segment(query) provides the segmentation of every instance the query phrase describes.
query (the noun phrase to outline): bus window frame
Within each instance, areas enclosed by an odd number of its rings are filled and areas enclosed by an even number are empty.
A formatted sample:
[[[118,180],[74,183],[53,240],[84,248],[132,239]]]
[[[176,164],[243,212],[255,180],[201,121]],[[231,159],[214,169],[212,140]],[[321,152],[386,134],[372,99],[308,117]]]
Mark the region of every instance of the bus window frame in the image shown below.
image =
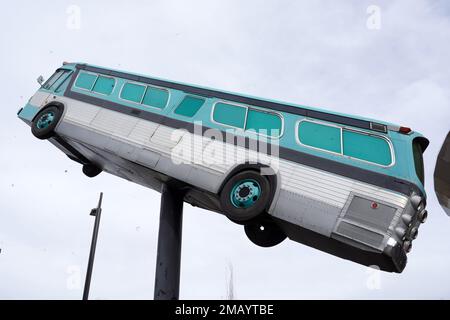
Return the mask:
[[[122,85],[120,89],[119,94],[118,96],[119,100],[124,101],[124,102],[137,105],[143,108],[153,108],[153,109],[162,111],[166,109],[170,103],[171,99],[171,95],[172,95],[170,90],[166,88],[147,84],[134,81],[128,81],[124,79],[125,81]],[[168,94],[167,102],[163,108],[159,108],[151,105],[143,104],[144,99],[148,89],[148,87],[152,87],[158,89],[166,91]],[[122,98],[122,93],[124,86],[129,83],[130,84],[140,85],[139,86],[145,87],[145,89],[141,99],[140,102],[137,102],[129,100]]]
[[[58,68],[45,83],[42,84],[41,89],[51,91],[51,86],[52,86],[64,75],[65,71],[70,71],[69,69],[59,68]],[[53,77],[54,76],[61,71],[63,72],[53,81],[52,85],[47,88],[46,87],[47,85]]]
[[[53,90],[53,92],[58,93],[61,91],[58,91],[61,87],[73,74],[74,73],[73,70],[63,69],[67,71],[68,71],[67,75],[64,80],[62,80],[60,84]]]
[[[326,122],[311,118],[302,118],[304,119],[297,120],[295,126],[295,139],[297,144],[304,147],[344,157],[349,159],[358,161],[372,165],[377,166],[384,168],[388,168],[393,167],[396,163],[396,158],[394,148],[392,142],[389,138],[382,135],[376,134],[353,128],[345,126],[342,126]],[[344,154],[344,145],[343,130],[355,132],[362,135],[371,136],[382,139],[386,141],[389,147],[391,158],[391,163],[388,165],[384,165],[374,162],[349,156]],[[326,126],[338,128],[340,129],[341,147],[341,152],[339,153],[304,144],[300,141],[299,132],[299,126],[301,122],[306,122],[315,123]]]
[[[284,116],[280,112],[274,111],[269,111],[265,109],[262,109],[251,106],[240,104],[235,103],[231,103],[225,100],[218,100],[213,104],[210,115],[210,121],[215,124],[231,128],[236,129],[245,133],[247,132],[271,139],[281,139],[284,134],[284,129],[285,125]],[[279,117],[281,121],[281,128],[279,136],[272,136],[260,133],[251,129],[246,129],[249,110],[254,110],[260,112],[271,114],[275,115]],[[214,113],[216,105],[220,103],[240,107],[246,109],[244,123],[243,128],[237,127],[219,122],[214,119]]]
[[[115,90],[116,88],[117,82],[117,78],[99,73],[96,73],[88,71],[81,71],[83,72],[79,72],[75,80],[74,81],[73,87],[79,90],[87,91],[88,92],[99,95],[104,96],[111,96]],[[93,90],[94,87],[100,76],[104,77],[105,78],[113,79],[114,81],[113,89],[112,89],[111,93],[107,94],[102,93],[94,91]],[[96,76],[96,78],[91,87],[89,90],[84,88],[78,87],[76,84],[78,77],[83,73],[85,73],[90,74]]]
[[[162,110],[160,111],[166,110],[170,102],[171,98],[171,91],[168,89],[163,87],[152,85],[146,85],[146,90],[145,88],[144,94],[141,101],[141,106],[145,108],[153,108],[157,110]],[[166,103],[165,103],[164,107],[161,108],[145,104],[143,102],[147,93],[149,87],[157,89],[164,91],[168,92],[166,93],[168,94]]]

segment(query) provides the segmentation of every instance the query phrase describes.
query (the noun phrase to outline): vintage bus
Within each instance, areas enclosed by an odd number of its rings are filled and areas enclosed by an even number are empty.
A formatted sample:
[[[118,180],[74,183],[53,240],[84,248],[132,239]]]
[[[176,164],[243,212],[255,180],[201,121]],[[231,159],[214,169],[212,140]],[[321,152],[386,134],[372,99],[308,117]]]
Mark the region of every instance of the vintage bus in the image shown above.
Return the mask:
[[[406,127],[380,121],[218,90],[80,63],[64,63],[46,82],[40,77],[40,88],[17,115],[31,127],[32,132],[38,139],[47,139],[71,159],[82,164],[84,173],[91,178],[104,171],[158,191],[163,184],[169,184],[183,192],[184,200],[193,205],[223,214],[233,221],[242,225],[249,239],[261,247],[275,246],[287,238],[364,265],[374,265],[388,272],[403,272],[413,240],[417,237],[419,226],[427,217],[422,154],[428,146],[428,139]]]

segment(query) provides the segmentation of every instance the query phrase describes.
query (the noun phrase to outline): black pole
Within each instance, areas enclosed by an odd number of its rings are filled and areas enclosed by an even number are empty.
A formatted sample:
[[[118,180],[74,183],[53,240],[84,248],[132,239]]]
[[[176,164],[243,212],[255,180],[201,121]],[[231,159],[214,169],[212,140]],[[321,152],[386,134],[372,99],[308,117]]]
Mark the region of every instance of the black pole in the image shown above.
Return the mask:
[[[182,231],[183,201],[183,194],[165,184],[163,184],[161,191],[160,221],[159,226],[156,270],[155,275],[155,281],[154,300],[178,300],[179,296],[180,269],[181,257]]]
[[[96,248],[98,234],[102,208],[101,210],[103,195],[101,192],[97,208],[96,209],[92,209],[90,215],[95,216],[95,220],[92,239],[89,258],[88,265],[83,294],[83,300],[88,300],[91,280]]]

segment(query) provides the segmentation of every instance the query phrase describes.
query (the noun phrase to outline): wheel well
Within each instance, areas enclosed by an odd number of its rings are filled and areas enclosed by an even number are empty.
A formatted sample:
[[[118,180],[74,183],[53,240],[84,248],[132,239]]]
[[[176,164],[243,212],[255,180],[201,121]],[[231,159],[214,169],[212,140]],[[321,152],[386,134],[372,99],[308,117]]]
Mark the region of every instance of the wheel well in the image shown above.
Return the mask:
[[[250,170],[252,171],[261,172],[261,168],[270,168],[274,173],[269,175],[264,175],[269,181],[271,188],[270,200],[269,205],[267,209],[269,209],[272,204],[274,197],[276,193],[279,181],[279,177],[275,170],[268,165],[264,165],[260,163],[244,163],[237,166],[230,171],[227,176],[222,182],[219,189],[218,194],[220,194],[228,180],[232,178],[235,175],[241,172]]]
[[[56,101],[52,101],[47,104],[40,109],[33,118],[32,121],[33,123],[40,111],[50,107],[57,107],[63,113],[64,113],[65,107],[63,103]]]

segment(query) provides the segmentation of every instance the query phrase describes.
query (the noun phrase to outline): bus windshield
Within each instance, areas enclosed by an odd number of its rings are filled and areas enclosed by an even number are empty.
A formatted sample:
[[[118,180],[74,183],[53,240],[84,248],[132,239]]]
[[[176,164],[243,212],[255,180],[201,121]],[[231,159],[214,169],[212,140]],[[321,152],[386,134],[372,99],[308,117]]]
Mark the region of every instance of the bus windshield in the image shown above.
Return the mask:
[[[425,183],[424,178],[424,168],[423,153],[423,149],[419,141],[415,140],[413,142],[413,153],[414,159],[415,169],[417,176],[422,183],[423,184]]]

